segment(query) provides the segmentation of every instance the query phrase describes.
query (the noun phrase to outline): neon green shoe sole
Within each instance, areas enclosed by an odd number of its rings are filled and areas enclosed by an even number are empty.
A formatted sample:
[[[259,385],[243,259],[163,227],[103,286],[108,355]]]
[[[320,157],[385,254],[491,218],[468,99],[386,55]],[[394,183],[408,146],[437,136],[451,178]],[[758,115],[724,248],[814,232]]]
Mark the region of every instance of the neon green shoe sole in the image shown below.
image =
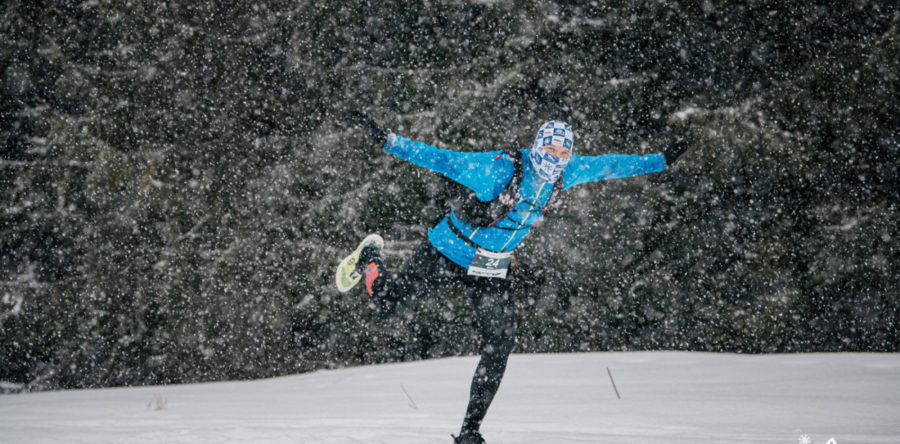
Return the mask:
[[[341,261],[337,268],[335,276],[335,281],[339,292],[346,292],[353,288],[362,278],[362,274],[355,271],[361,253],[364,247],[369,246],[375,246],[380,249],[384,247],[384,242],[381,236],[377,234],[370,234],[361,242],[356,250]]]

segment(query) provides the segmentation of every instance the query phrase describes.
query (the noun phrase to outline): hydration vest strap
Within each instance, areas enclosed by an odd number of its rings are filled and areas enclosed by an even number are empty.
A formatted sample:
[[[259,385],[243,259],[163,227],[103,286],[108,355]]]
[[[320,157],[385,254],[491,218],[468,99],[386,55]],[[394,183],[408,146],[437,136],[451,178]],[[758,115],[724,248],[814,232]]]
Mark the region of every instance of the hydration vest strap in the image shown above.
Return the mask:
[[[469,245],[477,249],[483,249],[495,253],[503,253],[497,251],[489,250],[476,244],[467,236],[460,231],[455,225],[452,220],[452,218],[448,213],[447,217],[447,222],[450,229],[454,234],[465,242]]]
[[[563,187],[562,182],[562,176],[554,184],[554,186],[550,196],[548,199],[547,204],[541,209],[542,213],[546,214],[551,208],[557,196],[562,190]]]
[[[532,207],[528,210],[515,210],[514,208],[519,196],[519,189],[523,175],[523,158],[521,150],[505,147],[493,160],[497,160],[505,154],[514,162],[514,174],[501,195],[505,194],[511,197],[512,205],[507,205],[504,213],[485,226],[478,226],[484,228],[490,227],[507,231],[519,231],[531,228],[535,225],[526,225],[509,217],[509,213],[548,213],[557,195],[562,189],[563,178],[561,177],[554,183],[552,192],[545,206],[536,205],[532,202],[525,199],[521,200]],[[476,244],[456,227],[452,220],[450,208],[448,208],[439,217],[437,223],[446,216],[448,225],[453,233],[474,248],[484,248]],[[518,226],[514,228],[496,226],[497,222],[507,218]],[[461,219],[465,221],[465,213]]]

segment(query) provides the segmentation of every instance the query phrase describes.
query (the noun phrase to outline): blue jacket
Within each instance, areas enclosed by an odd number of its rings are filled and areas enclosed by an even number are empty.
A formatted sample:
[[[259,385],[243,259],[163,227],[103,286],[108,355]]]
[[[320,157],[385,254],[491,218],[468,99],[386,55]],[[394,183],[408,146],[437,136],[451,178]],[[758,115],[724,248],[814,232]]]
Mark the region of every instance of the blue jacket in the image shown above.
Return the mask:
[[[490,227],[476,227],[463,222],[451,211],[434,226],[428,230],[428,237],[433,246],[445,256],[466,269],[474,260],[476,249],[452,231],[448,223],[449,218],[459,232],[484,249],[505,252],[514,250],[543,216],[540,212],[526,212],[532,208],[526,200],[542,206],[546,204],[553,190],[554,184],[543,181],[536,176],[528,159],[529,149],[522,149],[523,175],[519,190],[520,199],[508,216]],[[499,150],[484,152],[460,152],[439,148],[391,134],[384,146],[384,151],[421,167],[440,173],[473,191],[479,200],[486,201],[492,200],[501,194],[514,174],[514,163]],[[595,181],[627,177],[661,171],[666,168],[664,154],[632,155],[611,154],[596,156],[582,156],[573,154],[562,176],[562,189],[566,190],[578,185]],[[529,227],[519,230],[508,230],[521,226]]]

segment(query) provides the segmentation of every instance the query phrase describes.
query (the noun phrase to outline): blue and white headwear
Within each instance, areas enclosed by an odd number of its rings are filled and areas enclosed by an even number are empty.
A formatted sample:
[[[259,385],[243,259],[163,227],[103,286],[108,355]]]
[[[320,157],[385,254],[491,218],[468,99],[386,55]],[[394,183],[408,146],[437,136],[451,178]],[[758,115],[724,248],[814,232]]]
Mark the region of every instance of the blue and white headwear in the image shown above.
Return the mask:
[[[566,168],[569,158],[560,158],[546,151],[543,147],[547,145],[558,145],[572,150],[574,142],[574,135],[569,125],[561,121],[550,121],[541,126],[534,141],[530,155],[530,159],[536,173],[542,180],[553,183],[557,180],[562,172]]]

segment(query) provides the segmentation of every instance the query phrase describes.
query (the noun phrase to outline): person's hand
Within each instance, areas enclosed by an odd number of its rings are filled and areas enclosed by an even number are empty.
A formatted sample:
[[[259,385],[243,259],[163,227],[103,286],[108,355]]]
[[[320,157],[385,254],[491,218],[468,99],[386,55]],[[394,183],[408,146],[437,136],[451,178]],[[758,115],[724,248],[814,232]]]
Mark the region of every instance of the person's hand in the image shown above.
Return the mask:
[[[348,121],[362,128],[373,142],[377,145],[380,146],[384,145],[387,140],[388,136],[384,129],[379,126],[369,115],[354,109],[348,109],[346,112],[346,117]]]
[[[691,145],[690,142],[682,138],[680,138],[674,142],[670,144],[664,149],[663,153],[665,157],[666,165],[671,166],[677,159],[680,156],[687,150],[689,149]]]

